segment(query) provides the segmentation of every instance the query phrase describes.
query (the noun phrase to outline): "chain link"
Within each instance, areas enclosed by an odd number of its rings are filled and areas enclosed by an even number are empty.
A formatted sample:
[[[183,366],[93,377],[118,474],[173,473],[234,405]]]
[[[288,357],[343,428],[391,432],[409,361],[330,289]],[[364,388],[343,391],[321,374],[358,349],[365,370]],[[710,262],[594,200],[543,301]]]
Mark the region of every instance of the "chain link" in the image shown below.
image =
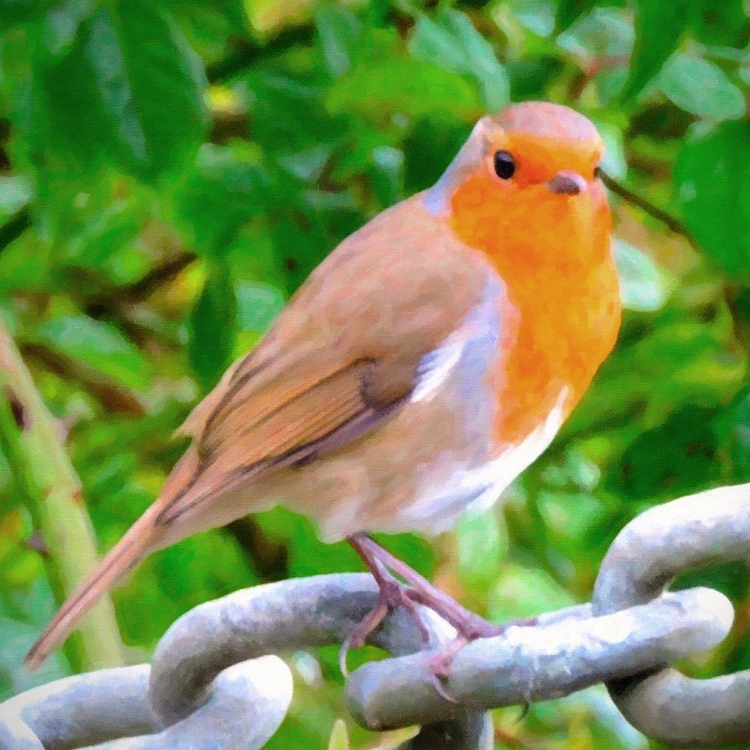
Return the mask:
[[[750,741],[750,671],[704,681],[690,680],[666,664],[717,645],[730,631],[734,611],[724,595],[707,588],[665,593],[666,586],[679,572],[717,562],[750,559],[750,484],[693,495],[649,510],[623,529],[605,556],[591,603],[540,616],[538,627],[511,627],[500,637],[477,640],[456,654],[445,689],[459,702],[449,703],[434,690],[427,663],[430,654],[452,640],[453,630],[430,610],[422,610],[431,638],[426,645],[412,619],[400,609],[389,616],[370,642],[391,652],[393,658],[360,666],[347,680],[346,699],[351,714],[362,725],[375,730],[421,723],[423,731],[402,750],[482,750],[492,747],[492,727],[486,709],[518,703],[560,697],[598,682],[605,682],[618,708],[635,727],[652,737],[681,746],[713,746]],[[377,588],[368,574],[340,574],[292,580],[241,591],[197,607],[176,621],[159,643],[152,664],[76,675],[26,692],[0,705],[0,750],[80,748],[104,741],[110,750],[156,750],[213,748],[220,737],[222,749],[260,749],[278,728],[292,702],[291,670],[273,654],[341,642],[375,602]]]

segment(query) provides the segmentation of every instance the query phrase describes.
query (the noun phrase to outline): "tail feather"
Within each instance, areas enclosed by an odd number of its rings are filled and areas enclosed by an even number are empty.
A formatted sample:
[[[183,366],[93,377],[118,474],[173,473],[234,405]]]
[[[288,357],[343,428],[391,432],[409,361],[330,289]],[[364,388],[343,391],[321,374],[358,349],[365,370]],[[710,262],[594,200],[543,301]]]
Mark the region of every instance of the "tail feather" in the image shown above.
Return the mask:
[[[125,576],[152,550],[163,531],[153,523],[153,506],[144,513],[66,601],[31,648],[24,661],[28,669],[35,669],[55,650],[62,644],[76,627],[81,619],[104,595],[113,586]]]
[[[193,482],[198,473],[199,461],[196,449],[191,446],[169,475],[157,499],[143,514],[65,602],[30,650],[24,661],[29,669],[35,669],[55,650],[63,643],[89,609],[95,605],[109,589],[122,579],[150,553],[176,542],[187,534],[173,525],[167,526],[160,522],[159,518],[164,508],[181,495]]]

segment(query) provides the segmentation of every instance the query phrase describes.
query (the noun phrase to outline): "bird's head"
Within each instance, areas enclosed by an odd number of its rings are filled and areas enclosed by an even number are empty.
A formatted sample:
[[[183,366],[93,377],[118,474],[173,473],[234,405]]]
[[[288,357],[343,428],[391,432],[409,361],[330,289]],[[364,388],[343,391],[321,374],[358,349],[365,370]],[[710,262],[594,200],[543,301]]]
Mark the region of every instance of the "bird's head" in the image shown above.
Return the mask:
[[[542,102],[526,102],[511,106],[496,115],[484,117],[478,122],[467,141],[437,183],[424,193],[424,205],[432,214],[447,217],[465,240],[484,249],[501,240],[506,245],[508,236],[516,237],[516,246],[529,247],[528,257],[534,256],[532,246],[541,251],[546,244],[565,240],[565,234],[594,234],[597,244],[609,243],[609,212],[603,187],[598,177],[599,164],[604,152],[604,145],[595,127],[586,117],[565,106]]]

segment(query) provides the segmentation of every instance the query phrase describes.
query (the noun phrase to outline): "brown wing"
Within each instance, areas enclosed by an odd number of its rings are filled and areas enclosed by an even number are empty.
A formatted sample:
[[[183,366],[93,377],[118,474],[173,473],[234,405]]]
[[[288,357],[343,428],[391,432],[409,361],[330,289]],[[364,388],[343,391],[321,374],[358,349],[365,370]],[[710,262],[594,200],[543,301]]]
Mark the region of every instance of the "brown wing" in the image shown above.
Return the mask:
[[[303,366],[301,375],[284,368],[277,378],[263,378],[260,371],[249,368],[249,376],[241,377],[241,366],[212,401],[213,411],[194,416],[196,424],[202,422],[200,435],[196,437],[197,468],[191,481],[166,504],[159,516],[159,523],[168,523],[205,500],[234,486],[272,471],[325,454],[362,436],[393,415],[411,392],[417,361],[409,379],[404,378],[404,366],[389,366],[371,359],[359,359],[337,369],[313,371]],[[389,401],[383,402],[381,393],[388,391]],[[397,386],[396,377],[403,381]]]
[[[345,241],[306,281],[256,350],[230,368],[218,386],[195,409],[179,432],[193,436],[188,462],[193,478],[182,475],[165,484],[160,521],[168,522],[229,489],[275,470],[331,452],[365,435],[395,413],[413,389],[421,361],[454,331],[481,295],[487,282],[487,264],[458,244],[446,227],[423,210],[419,195],[384,213]]]

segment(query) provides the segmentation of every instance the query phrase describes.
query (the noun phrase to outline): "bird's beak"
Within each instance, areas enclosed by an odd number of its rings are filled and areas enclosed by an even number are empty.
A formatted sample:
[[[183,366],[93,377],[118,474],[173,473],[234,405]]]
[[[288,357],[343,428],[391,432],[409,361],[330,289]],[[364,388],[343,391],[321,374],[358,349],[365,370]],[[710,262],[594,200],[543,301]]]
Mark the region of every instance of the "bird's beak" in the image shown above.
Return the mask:
[[[579,174],[575,172],[566,170],[562,170],[551,179],[545,183],[551,193],[565,195],[577,195],[586,191],[588,187],[587,181]]]

